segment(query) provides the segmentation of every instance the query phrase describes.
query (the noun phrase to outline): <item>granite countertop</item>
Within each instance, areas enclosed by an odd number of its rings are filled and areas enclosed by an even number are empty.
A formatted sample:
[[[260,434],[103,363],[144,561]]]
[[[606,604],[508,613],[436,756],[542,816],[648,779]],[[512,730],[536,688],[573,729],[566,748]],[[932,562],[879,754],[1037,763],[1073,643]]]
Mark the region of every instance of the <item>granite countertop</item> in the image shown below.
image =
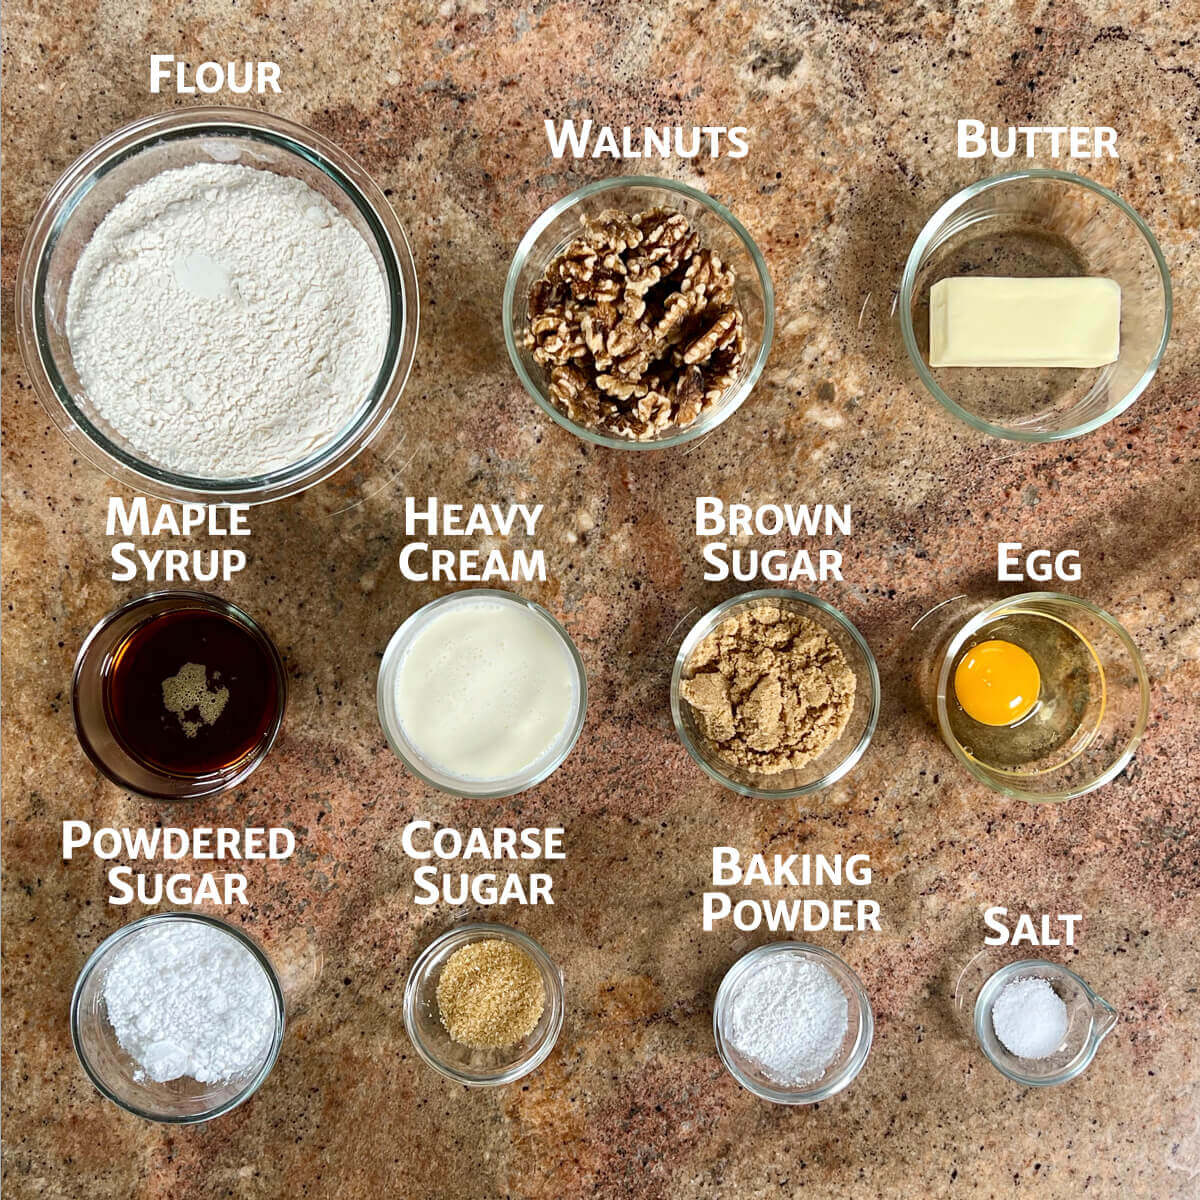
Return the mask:
[[[897,1197],[926,1196],[1193,1197],[1200,1188],[1200,954],[1195,946],[1200,865],[1200,569],[1198,565],[1200,332],[1200,77],[1193,10],[1184,4],[1117,8],[1094,0],[986,5],[476,3],[92,5],[10,4],[5,25],[3,515],[4,1186],[16,1197]],[[106,498],[125,492],[71,450],[36,401],[13,338],[13,284],[22,237],[45,192],[74,157],[113,128],[177,102],[147,93],[149,53],[277,60],[284,90],[266,106],[334,138],[383,185],[412,240],[422,289],[421,338],[412,380],[383,439],[329,484],[252,513],[251,565],[221,591],[266,623],[287,659],[292,692],[285,734],[264,767],[231,797],[178,809],[136,801],[100,779],[77,747],[70,716],[70,670],[82,638],[102,614],[143,587],[109,582]],[[584,114],[608,124],[748,125],[750,156],[666,167],[728,202],[759,242],[777,285],[777,338],[764,378],[744,408],[710,437],[676,451],[641,456],[590,448],[541,416],[509,368],[498,318],[503,279],[518,238],[546,205],[614,164],[551,159],[542,120]],[[944,198],[995,166],[954,157],[954,121],[968,115],[994,123],[1114,124],[1122,158],[1079,167],[1120,192],[1155,229],[1174,275],[1175,335],[1153,386],[1122,418],[1081,440],[1035,448],[985,439],[938,409],[907,366],[890,311],[902,261],[923,221]],[[121,1113],[92,1089],[73,1057],[66,1018],[71,987],[90,950],[136,912],[109,906],[102,862],[60,859],[61,821],[74,816],[100,824],[289,824],[300,845],[291,863],[249,867],[252,907],[233,913],[281,968],[290,1022],[277,1068],[257,1097],[202,1128],[158,1128]],[[885,690],[878,732],[861,766],[824,794],[788,804],[740,799],[703,777],[677,742],[666,702],[677,629],[732,590],[705,583],[691,516],[697,490],[735,500],[853,503],[844,581],[818,588],[861,628],[877,654]],[[574,755],[548,783],[510,802],[458,802],[419,785],[387,750],[374,713],[378,656],[401,619],[445,588],[404,583],[397,568],[402,497],[539,502],[551,582],[524,590],[560,616],[580,646],[592,684],[587,725]],[[1136,761],[1108,788],[1063,806],[1030,807],[991,795],[957,768],[912,693],[921,614],[946,597],[991,589],[997,540],[1081,550],[1084,594],[1122,619],[1143,650],[1153,683],[1152,718]],[[725,1073],[712,1046],[711,1003],[722,973],[755,938],[699,930],[713,842],[756,849],[870,853],[883,933],[813,936],[858,970],[876,1007],[876,1043],[859,1079],[832,1102],[797,1112],[756,1101]],[[464,913],[417,906],[399,831],[415,816],[457,825],[565,825],[553,907],[496,912],[541,940],[567,974],[567,1026],[545,1067],[509,1088],[468,1092],[424,1068],[402,1030],[402,985],[415,954]],[[985,906],[1086,914],[1071,964],[1119,1010],[1120,1023],[1083,1079],[1060,1089],[1023,1090],[999,1077],[967,1040],[953,1012],[954,979],[981,946]]]

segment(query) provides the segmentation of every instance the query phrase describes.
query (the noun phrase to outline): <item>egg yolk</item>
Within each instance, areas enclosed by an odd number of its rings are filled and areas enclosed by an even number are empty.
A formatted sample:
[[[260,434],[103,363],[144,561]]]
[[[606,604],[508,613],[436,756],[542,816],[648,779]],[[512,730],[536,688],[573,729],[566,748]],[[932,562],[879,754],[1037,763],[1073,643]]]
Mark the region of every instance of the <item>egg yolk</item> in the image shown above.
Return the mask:
[[[961,658],[955,671],[954,686],[958,702],[969,717],[980,723],[991,726],[1007,726],[1019,721],[1031,711],[1039,697],[1040,673],[1034,658],[1022,647],[1003,640],[988,640],[973,647]]]

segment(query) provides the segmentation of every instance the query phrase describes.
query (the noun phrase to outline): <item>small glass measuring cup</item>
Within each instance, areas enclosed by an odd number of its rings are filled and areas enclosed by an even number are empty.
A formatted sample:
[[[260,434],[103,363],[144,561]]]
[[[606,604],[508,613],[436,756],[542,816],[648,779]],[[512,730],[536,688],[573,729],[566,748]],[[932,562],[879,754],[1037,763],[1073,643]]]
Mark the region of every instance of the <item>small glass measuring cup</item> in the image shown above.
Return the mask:
[[[1116,1010],[1073,972],[1060,964],[1038,959],[1025,959],[1011,962],[989,975],[975,995],[968,974],[979,962],[973,963],[960,978],[956,1002],[960,1007],[972,1006],[972,1033],[985,1057],[1001,1073],[1020,1085],[1034,1087],[1051,1086],[1068,1082],[1083,1073],[1091,1063],[1101,1043],[1114,1028],[1118,1019]],[[1013,979],[1045,979],[1066,1006],[1068,1019],[1067,1033],[1058,1049],[1046,1058],[1034,1059],[1018,1057],[1007,1050],[996,1035],[992,1018],[993,1007],[1005,986]]]

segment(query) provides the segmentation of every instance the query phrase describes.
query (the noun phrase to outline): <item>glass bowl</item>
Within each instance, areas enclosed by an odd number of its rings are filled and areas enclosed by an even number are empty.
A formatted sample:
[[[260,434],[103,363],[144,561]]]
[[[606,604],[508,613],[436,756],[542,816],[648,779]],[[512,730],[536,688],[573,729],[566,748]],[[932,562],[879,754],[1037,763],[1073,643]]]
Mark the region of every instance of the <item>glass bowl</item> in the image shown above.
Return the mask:
[[[771,348],[774,325],[774,295],[765,261],[750,235],[728,209],[703,192],[679,182],[657,177],[627,176],[592,182],[547,208],[521,240],[508,273],[503,298],[503,329],[509,355],[517,374],[528,393],[553,421],[588,442],[624,450],[659,449],[684,443],[715,429],[741,405],[759,378]],[[612,435],[573,421],[549,398],[546,373],[524,346],[530,290],[548,265],[580,232],[582,218],[615,208],[634,213],[658,206],[681,210],[709,248],[736,272],[735,292],[745,322],[746,350],[738,377],[720,400],[684,429],[672,426],[659,437],[640,441]]]
[[[1145,222],[1118,196],[1086,177],[1057,170],[1027,169],[975,182],[948,200],[931,217],[913,245],[902,276],[899,310],[904,345],[926,389],[948,410],[977,429],[995,436],[1029,443],[1059,440],[1090,433],[1128,408],[1151,382],[1164,352],[1171,326],[1172,298],[1169,270],[1156,240]],[[928,362],[929,291],[939,279],[964,275],[1033,276],[1105,276],[1122,286],[1119,360],[1099,368],[932,368]]]
[[[848,1086],[865,1065],[872,1042],[874,1025],[870,1001],[856,973],[837,955],[818,947],[798,942],[774,942],[759,946],[739,958],[725,975],[718,990],[714,1007],[714,1034],[719,1055],[725,1067],[741,1085],[758,1097],[778,1104],[797,1105],[814,1104],[828,1099]],[[770,956],[785,955],[818,963],[830,971],[845,991],[848,1006],[846,1034],[839,1052],[819,1079],[801,1087],[787,1087],[769,1078],[757,1063],[740,1055],[729,1042],[726,1028],[737,992]]]
[[[100,1092],[123,1109],[146,1120],[170,1124],[192,1124],[207,1121],[227,1113],[248,1099],[261,1087],[275,1064],[284,1035],[285,1009],[282,991],[275,971],[265,953],[245,933],[223,921],[193,912],[160,912],[136,920],[109,936],[88,958],[74,988],[70,1008],[70,1026],[73,1045],[82,1067]],[[271,1044],[263,1059],[243,1076],[220,1084],[202,1083],[185,1076],[162,1084],[149,1079],[136,1079],[137,1065],[120,1045],[109,1022],[103,993],[106,974],[114,960],[114,954],[160,922],[198,922],[220,930],[249,951],[266,975],[275,1007],[275,1026]]]
[[[865,753],[878,721],[881,699],[880,679],[874,656],[862,635],[840,611],[814,596],[785,589],[765,589],[737,595],[710,610],[687,634],[676,656],[671,682],[671,711],[677,734],[694,761],[715,781],[742,795],[763,798],[791,798],[819,791],[846,775]],[[696,646],[724,621],[762,603],[776,605],[805,616],[826,630],[837,643],[857,681],[852,713],[840,736],[806,767],[769,776],[753,773],[720,760],[708,750],[688,705],[680,691],[687,665]]]
[[[24,245],[16,279],[16,330],[21,352],[37,395],[57,427],[92,464],[134,490],[174,501],[259,503],[289,496],[316,484],[350,462],[379,433],[399,399],[413,362],[418,330],[418,294],[415,268],[405,234],[380,189],[340,148],[309,129],[267,114],[242,108],[194,107],[146,118],[119,129],[81,156],[54,185],[35,217]],[[199,162],[242,163],[302,180],[332,204],[364,237],[383,273],[391,307],[391,325],[384,359],[372,390],[340,433],[302,460],[258,476],[218,479],[174,473],[144,459],[95,413],[75,370],[64,326],[68,291],[77,260],[100,222],[130,190],[165,169]]]
[[[497,798],[510,796],[529,789],[544,781],[565,761],[577,741],[585,720],[587,703],[586,671],[582,659],[569,634],[546,609],[532,601],[506,591],[482,588],[461,590],[430,602],[408,617],[395,632],[384,652],[377,683],[377,706],[380,723],[390,747],[412,773],[435,788],[452,795],[475,798]],[[498,780],[475,780],[451,774],[428,760],[407,736],[396,709],[395,694],[401,664],[417,636],[446,607],[481,601],[517,605],[533,612],[549,624],[567,650],[575,671],[574,708],[555,745],[521,774]]]
[[[1101,1043],[1117,1024],[1117,1015],[1113,1007],[1091,990],[1079,976],[1063,966],[1043,960],[1025,960],[1011,963],[994,972],[980,990],[974,1004],[973,1027],[976,1039],[987,1060],[1004,1075],[1018,1084],[1035,1087],[1057,1085],[1074,1079],[1090,1065]],[[1037,978],[1046,979],[1068,1009],[1068,1031],[1062,1044],[1053,1054],[1041,1059],[1021,1058],[1010,1053],[996,1036],[992,1018],[993,1007],[1003,988],[1011,979]]]
[[[181,590],[155,591],[126,603],[104,617],[87,636],[77,656],[72,680],[72,698],[75,729],[81,746],[94,765],[115,784],[141,796],[164,800],[193,800],[227,791],[241,783],[265,760],[281,729],[286,703],[286,675],[277,649],[262,628],[240,608],[222,599],[200,592]],[[162,614],[189,609],[205,610],[235,621],[249,633],[273,668],[278,710],[254,746],[238,759],[219,770],[199,775],[171,775],[155,769],[131,753],[114,732],[106,716],[106,693],[115,656],[135,628]]]
[[[510,1083],[536,1069],[550,1054],[562,1028],[565,1010],[563,974],[536,940],[508,926],[492,923],[472,923],[452,929],[438,937],[417,959],[408,976],[404,998],[404,1021],[409,1036],[420,1057],[432,1068],[457,1083],[479,1087],[495,1086]],[[540,969],[547,1003],[537,1026],[525,1039],[511,1048],[481,1051],[452,1042],[441,1021],[436,992],[442,969],[452,953],[470,943],[495,938],[512,943],[528,954]]]
[[[978,779],[1003,795],[1032,802],[1060,802],[1093,791],[1114,779],[1130,762],[1147,723],[1149,712],[1149,684],[1141,654],[1129,634],[1112,616],[1086,601],[1059,592],[1025,593],[986,605],[956,631],[941,654],[936,689],[936,715],[941,736],[956,758]],[[1020,621],[1026,629],[1032,617],[1067,641],[1074,657],[1071,667],[1077,709],[1045,752],[1027,762],[1004,763],[991,756],[985,761],[981,748],[965,744],[961,734],[965,727],[953,688],[953,675],[960,659],[973,645],[993,637],[1004,640],[1006,631]],[[1044,660],[1039,666],[1043,681],[1047,676]],[[1037,660],[1039,647],[1027,647]],[[976,731],[981,738],[987,733],[981,726]],[[1022,729],[1030,718],[1011,728]]]

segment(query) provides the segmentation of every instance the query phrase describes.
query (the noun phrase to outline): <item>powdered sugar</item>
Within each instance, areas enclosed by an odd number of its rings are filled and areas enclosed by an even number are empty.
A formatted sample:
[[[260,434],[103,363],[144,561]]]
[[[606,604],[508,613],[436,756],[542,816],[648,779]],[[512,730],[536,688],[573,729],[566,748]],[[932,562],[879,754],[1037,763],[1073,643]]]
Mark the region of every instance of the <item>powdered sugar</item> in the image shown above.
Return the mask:
[[[1069,1023],[1066,1005],[1046,979],[1037,977],[1021,977],[1008,980],[994,1003],[991,1016],[995,1035],[1008,1051],[1017,1057],[1039,1059],[1048,1057],[1061,1046],[1067,1034]]]
[[[100,418],[141,457],[175,472],[216,479],[255,475],[293,464],[325,444],[346,425],[366,397],[382,364],[389,330],[389,303],[383,275],[364,237],[330,203],[301,180],[238,164],[200,163],[161,172],[133,189],[102,220],[76,264],[68,295],[66,330],[76,371]]]
[[[742,1056],[756,1062],[770,1079],[787,1087],[800,1087],[818,1079],[838,1054],[848,1029],[848,1001],[842,985],[824,965],[798,956],[777,954],[769,956],[742,982],[732,998],[726,1030],[729,1043]]]
[[[230,933],[199,922],[174,920],[157,923],[137,931],[118,949],[104,979],[103,996],[109,1021],[121,1046],[139,1066],[134,1078],[163,1082],[186,1076],[203,1083],[218,1083],[245,1076],[260,1065],[270,1049],[275,1027],[275,1002],[267,974],[251,952]]]

